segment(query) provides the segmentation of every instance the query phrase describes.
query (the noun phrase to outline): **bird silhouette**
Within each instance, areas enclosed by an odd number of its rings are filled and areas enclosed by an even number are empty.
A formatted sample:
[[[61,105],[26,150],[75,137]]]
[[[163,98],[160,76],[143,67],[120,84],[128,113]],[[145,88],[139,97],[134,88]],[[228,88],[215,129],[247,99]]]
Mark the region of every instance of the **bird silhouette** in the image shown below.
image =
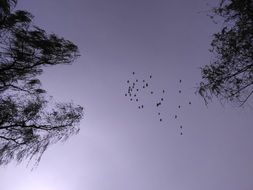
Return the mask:
[[[175,115],[175,119],[177,119],[177,115]]]
[[[156,104],[157,107],[161,105],[161,102],[160,102]]]

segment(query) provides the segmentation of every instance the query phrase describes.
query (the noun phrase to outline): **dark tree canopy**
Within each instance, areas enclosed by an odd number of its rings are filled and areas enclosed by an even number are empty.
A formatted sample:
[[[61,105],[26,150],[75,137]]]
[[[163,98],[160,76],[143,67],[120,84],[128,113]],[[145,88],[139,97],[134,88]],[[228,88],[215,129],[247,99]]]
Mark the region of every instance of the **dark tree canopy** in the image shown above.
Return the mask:
[[[20,10],[13,11],[16,4],[16,0],[0,0],[0,82],[0,165],[8,164],[12,159],[20,162],[26,159],[33,160],[38,163],[43,153],[49,145],[68,139],[71,135],[76,134],[79,130],[77,125],[83,117],[83,108],[80,106],[76,106],[72,103],[55,103],[46,95],[46,91],[41,88],[40,80],[36,77],[43,72],[43,67],[61,64],[68,64],[73,62],[79,55],[77,46],[71,42],[54,34],[48,34],[43,30],[31,24],[33,17],[29,12]]]
[[[221,0],[219,6],[213,9],[214,16],[222,17],[224,20],[221,31],[213,35],[213,40],[211,44],[212,48],[211,50],[215,56],[210,65],[204,66],[201,70],[203,80],[200,84],[198,93],[205,99],[206,103],[214,96],[221,100],[224,100],[232,102],[239,103],[240,106],[247,102],[253,93],[253,0]]]

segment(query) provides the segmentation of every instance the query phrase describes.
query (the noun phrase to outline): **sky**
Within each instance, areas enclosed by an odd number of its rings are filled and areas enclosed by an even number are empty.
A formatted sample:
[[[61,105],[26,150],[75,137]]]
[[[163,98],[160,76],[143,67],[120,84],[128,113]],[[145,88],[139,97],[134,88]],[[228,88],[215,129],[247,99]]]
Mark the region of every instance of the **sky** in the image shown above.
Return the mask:
[[[84,107],[84,118],[80,124],[81,132],[64,143],[51,146],[44,154],[38,167],[32,171],[26,163],[19,165],[13,163],[0,168],[0,190],[78,190],[82,189],[93,190],[204,190],[251,190],[253,186],[253,146],[252,109],[250,104],[241,109],[230,104],[221,105],[216,99],[206,107],[202,98],[195,94],[196,88],[201,79],[200,67],[210,63],[213,55],[209,51],[212,34],[218,31],[221,26],[213,23],[207,15],[210,8],[216,2],[209,0],[73,0],[23,0],[18,2],[18,8],[28,10],[35,16],[34,23],[49,32],[58,34],[78,45],[81,56],[73,64],[46,68],[41,78],[43,86],[56,101],[72,101]],[[129,84],[135,82],[140,91],[136,95],[140,101],[131,101],[128,92]],[[156,103],[160,102],[163,97],[162,105],[157,107]],[[149,86],[144,89],[143,86],[147,81]],[[144,105],[144,109],[138,109],[139,105]]]

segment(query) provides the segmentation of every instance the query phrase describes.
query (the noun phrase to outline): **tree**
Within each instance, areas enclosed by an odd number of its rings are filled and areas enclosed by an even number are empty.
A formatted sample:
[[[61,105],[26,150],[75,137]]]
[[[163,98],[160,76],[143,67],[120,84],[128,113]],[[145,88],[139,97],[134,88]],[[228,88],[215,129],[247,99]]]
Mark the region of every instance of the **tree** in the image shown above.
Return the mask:
[[[203,79],[198,88],[198,92],[204,99],[206,103],[214,96],[221,100],[224,100],[237,103],[241,106],[247,102],[253,93],[253,0],[221,0],[219,6],[213,9],[214,16],[222,17],[224,20],[221,31],[213,35],[213,39],[211,44],[212,48],[211,50],[215,55],[215,56],[210,65],[207,65],[201,68],[202,79]]]
[[[40,160],[42,155],[49,145],[66,140],[72,135],[78,133],[79,129],[77,125],[83,117],[83,108],[80,106],[76,106],[72,103],[55,103],[46,95],[46,91],[41,88],[41,81],[35,77],[43,73],[43,67],[61,64],[71,64],[79,55],[77,46],[71,42],[54,34],[48,34],[40,28],[32,25],[33,16],[29,12],[20,10],[13,11],[17,1],[0,0],[0,10],[2,10],[0,16],[0,165],[4,165],[14,160],[18,162],[26,160],[34,160],[37,164]]]
[[[0,7],[1,15],[4,14],[8,14],[10,13],[10,9],[16,5],[17,1],[18,0],[0,0]]]

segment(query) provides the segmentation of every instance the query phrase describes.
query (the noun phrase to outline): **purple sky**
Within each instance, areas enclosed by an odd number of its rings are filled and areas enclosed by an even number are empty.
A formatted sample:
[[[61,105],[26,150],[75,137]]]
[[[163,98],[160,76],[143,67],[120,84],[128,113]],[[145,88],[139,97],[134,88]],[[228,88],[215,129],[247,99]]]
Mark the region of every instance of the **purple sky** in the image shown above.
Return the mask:
[[[147,190],[253,190],[253,147],[252,109],[249,105],[242,109],[227,105],[223,107],[215,101],[206,108],[202,99],[194,94],[196,85],[200,80],[200,72],[199,67],[210,62],[211,56],[209,52],[211,35],[219,29],[206,15],[209,8],[206,0],[73,0],[21,0],[18,8],[30,10],[35,17],[35,23],[46,30],[60,35],[72,41],[78,45],[82,56],[71,66],[60,66],[47,68],[41,77],[43,86],[58,101],[72,101],[85,107],[85,116],[80,126],[82,132],[65,143],[52,146],[45,152],[38,168],[32,172],[25,165],[16,166],[14,163],[0,169],[0,190]],[[124,95],[127,88],[127,80],[138,79],[147,79],[151,73],[153,77],[150,88],[155,92],[154,97],[143,91],[140,96],[145,108],[141,110]],[[162,89],[166,90],[163,107],[159,108],[164,121],[159,122],[158,112],[153,103],[162,96]],[[183,125],[183,135],[180,135],[179,125]],[[180,95],[177,90],[183,90]],[[174,119],[175,113],[179,118]],[[136,74],[132,75],[133,70]],[[187,104],[191,101],[192,105]]]

